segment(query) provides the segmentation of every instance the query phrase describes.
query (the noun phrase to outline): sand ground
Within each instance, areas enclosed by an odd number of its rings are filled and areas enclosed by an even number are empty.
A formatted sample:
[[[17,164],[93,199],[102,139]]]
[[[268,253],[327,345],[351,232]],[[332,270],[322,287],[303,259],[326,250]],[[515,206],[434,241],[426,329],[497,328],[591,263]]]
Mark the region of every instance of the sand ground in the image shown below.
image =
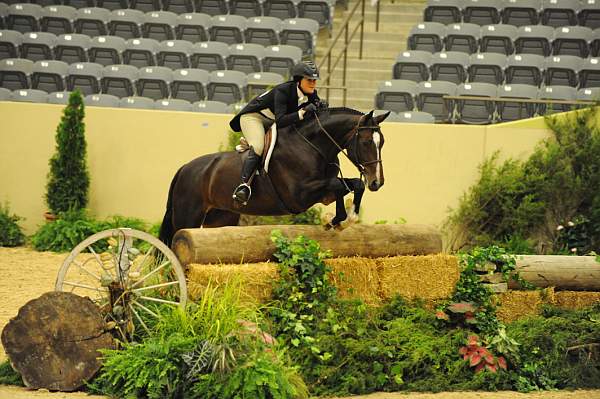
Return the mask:
[[[0,248],[0,331],[9,320],[17,314],[18,309],[28,301],[36,298],[46,292],[53,290],[58,271],[67,255],[48,252],[37,252],[25,247],[13,248]],[[600,390],[581,390],[577,391],[559,391],[523,394],[514,392],[460,392],[429,394],[405,393],[378,393],[353,397],[355,399],[600,399]],[[79,392],[73,393],[64,393],[60,392],[52,393],[45,390],[32,391],[24,388],[0,385],[0,399],[79,399],[83,398],[96,399],[107,398],[102,396],[94,396]],[[0,361],[4,361],[6,357],[3,350],[0,350]]]

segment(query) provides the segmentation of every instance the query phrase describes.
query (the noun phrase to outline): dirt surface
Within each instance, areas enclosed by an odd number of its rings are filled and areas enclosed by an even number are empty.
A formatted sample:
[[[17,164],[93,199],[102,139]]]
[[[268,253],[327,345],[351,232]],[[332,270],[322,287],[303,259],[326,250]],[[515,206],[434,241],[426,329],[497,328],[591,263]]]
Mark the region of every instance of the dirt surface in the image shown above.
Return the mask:
[[[0,324],[1,331],[12,316],[16,316],[18,309],[28,301],[38,297],[45,292],[52,291],[58,271],[67,254],[58,254],[47,252],[37,252],[27,248],[0,248]],[[368,395],[351,397],[355,399],[600,399],[600,390],[560,391],[524,394],[513,392],[459,392],[430,394],[402,393],[377,393]],[[108,397],[94,396],[79,392],[75,393],[49,392],[45,390],[33,391],[17,387],[0,385],[0,399],[79,399],[83,398],[96,399],[104,399]],[[6,357],[3,350],[0,350],[0,361],[4,361]]]

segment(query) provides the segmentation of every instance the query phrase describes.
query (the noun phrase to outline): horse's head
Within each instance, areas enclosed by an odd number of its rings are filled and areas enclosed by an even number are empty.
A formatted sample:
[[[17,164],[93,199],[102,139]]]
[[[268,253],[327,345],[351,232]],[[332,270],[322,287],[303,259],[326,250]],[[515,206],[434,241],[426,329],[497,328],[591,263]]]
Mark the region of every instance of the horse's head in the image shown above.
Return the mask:
[[[384,179],[383,166],[381,156],[381,150],[384,144],[384,138],[378,125],[386,119],[390,112],[373,117],[373,110],[361,117],[357,126],[356,131],[348,146],[349,154],[353,161],[364,173],[369,190],[376,191],[384,185]]]

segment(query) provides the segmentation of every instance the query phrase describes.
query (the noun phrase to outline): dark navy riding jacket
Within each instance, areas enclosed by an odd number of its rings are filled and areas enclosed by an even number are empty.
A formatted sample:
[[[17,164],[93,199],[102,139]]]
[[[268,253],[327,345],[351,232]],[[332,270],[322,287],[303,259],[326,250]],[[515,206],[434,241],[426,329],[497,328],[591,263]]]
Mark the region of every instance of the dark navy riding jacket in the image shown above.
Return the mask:
[[[230,121],[230,126],[233,131],[237,132],[241,131],[240,122],[240,117],[245,114],[249,113],[258,112],[265,109],[269,109],[275,116],[275,121],[278,127],[281,128],[290,125],[299,121],[298,111],[309,103],[313,103],[317,104],[320,100],[316,90],[308,96],[308,102],[298,105],[298,95],[297,91],[298,85],[296,81],[287,81],[276,86],[272,89],[254,98]]]

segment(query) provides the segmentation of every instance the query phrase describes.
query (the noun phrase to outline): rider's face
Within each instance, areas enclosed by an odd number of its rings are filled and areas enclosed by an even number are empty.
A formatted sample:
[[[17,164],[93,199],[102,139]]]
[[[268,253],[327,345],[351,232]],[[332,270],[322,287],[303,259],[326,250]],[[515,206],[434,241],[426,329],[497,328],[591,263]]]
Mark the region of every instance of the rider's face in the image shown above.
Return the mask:
[[[317,80],[315,79],[310,79],[305,77],[304,76],[300,82],[300,87],[302,91],[306,94],[311,94],[315,91],[316,87]]]

